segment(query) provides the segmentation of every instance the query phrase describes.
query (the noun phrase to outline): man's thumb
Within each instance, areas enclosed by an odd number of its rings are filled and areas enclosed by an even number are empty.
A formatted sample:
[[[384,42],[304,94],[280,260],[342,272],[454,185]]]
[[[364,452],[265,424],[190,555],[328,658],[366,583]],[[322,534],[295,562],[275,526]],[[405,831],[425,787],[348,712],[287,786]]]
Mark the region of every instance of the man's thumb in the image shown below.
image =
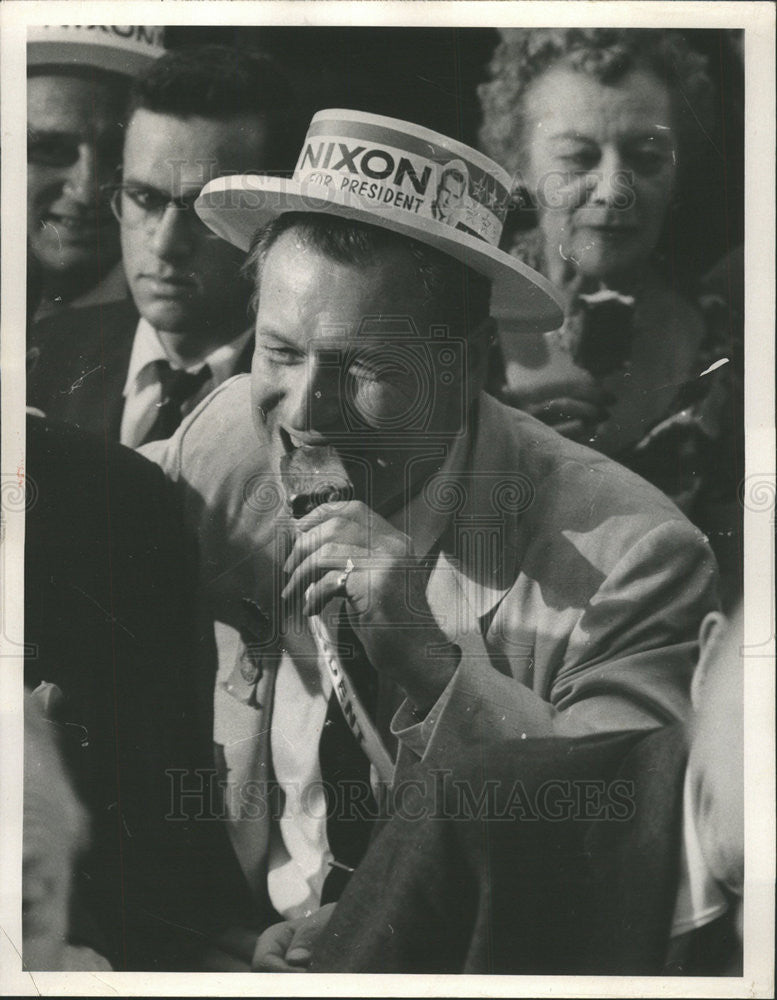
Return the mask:
[[[295,964],[305,964],[310,960],[314,944],[316,940],[328,921],[329,911],[320,910],[313,917],[305,921],[297,928],[286,952],[286,961]]]

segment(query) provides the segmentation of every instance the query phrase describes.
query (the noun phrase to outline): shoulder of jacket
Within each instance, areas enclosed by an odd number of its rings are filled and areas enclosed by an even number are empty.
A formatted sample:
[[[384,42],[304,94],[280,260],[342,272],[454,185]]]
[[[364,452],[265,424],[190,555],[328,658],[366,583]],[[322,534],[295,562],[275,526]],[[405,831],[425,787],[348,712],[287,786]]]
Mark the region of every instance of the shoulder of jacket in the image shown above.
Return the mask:
[[[28,338],[31,346],[45,347],[50,350],[60,344],[72,347],[73,338],[86,342],[129,338],[137,325],[139,316],[132,302],[123,301],[118,303],[103,304],[79,308],[67,308],[58,314],[46,317],[33,324]]]
[[[181,425],[179,432],[181,449],[200,446],[211,447],[216,451],[223,448],[233,450],[245,432],[255,437],[256,433],[250,413],[250,374],[238,373],[217,386],[188,416]]]
[[[674,522],[681,530],[692,527],[686,518],[672,502],[652,484],[612,459],[592,449],[563,437],[551,428],[520,410],[509,407],[490,397],[484,396],[482,410],[486,425],[481,431],[479,445],[488,451],[501,470],[515,470],[527,481],[535,501],[532,516],[549,515],[551,511],[561,513],[582,530],[587,522],[592,526],[606,519],[628,517],[644,531],[663,523]]]

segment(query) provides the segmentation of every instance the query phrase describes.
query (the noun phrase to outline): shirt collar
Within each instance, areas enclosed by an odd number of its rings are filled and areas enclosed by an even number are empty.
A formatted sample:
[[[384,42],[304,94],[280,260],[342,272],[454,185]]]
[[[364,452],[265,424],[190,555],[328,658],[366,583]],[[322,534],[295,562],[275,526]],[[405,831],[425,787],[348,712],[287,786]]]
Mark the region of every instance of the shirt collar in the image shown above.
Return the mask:
[[[694,818],[692,790],[689,771],[686,767],[683,795],[683,812],[680,877],[671,933],[672,938],[704,926],[724,913],[728,907],[725,897],[709,870],[704,859]]]
[[[126,397],[136,388],[138,378],[152,365],[161,360],[170,361],[160,339],[157,331],[145,318],[141,317],[137,326],[132,348],[126,381],[123,392]],[[238,358],[253,334],[253,328],[249,327],[233,340],[225,344],[221,344],[205,357],[184,368],[189,374],[197,374],[206,363],[210,368],[214,384],[221,383],[231,376]],[[170,362],[173,368],[178,367]]]

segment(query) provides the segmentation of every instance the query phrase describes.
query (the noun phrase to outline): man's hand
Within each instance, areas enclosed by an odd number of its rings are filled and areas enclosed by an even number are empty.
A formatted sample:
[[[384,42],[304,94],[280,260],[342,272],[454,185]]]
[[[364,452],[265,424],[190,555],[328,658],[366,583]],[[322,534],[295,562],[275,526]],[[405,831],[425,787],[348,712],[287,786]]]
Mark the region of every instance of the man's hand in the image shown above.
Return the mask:
[[[252,971],[276,972],[305,972],[310,962],[314,944],[330,919],[335,903],[330,903],[323,906],[310,916],[282,922],[272,925],[264,931],[257,941],[251,964]]]
[[[345,597],[350,621],[373,666],[399,683],[419,710],[430,709],[444,689],[458,665],[459,649],[449,643],[433,617],[425,596],[426,572],[413,552],[410,539],[359,500],[323,504],[298,521],[298,535],[284,568],[289,578],[282,595],[285,601],[300,606],[307,616],[319,614],[333,597]],[[343,585],[341,579],[350,559],[352,567]]]

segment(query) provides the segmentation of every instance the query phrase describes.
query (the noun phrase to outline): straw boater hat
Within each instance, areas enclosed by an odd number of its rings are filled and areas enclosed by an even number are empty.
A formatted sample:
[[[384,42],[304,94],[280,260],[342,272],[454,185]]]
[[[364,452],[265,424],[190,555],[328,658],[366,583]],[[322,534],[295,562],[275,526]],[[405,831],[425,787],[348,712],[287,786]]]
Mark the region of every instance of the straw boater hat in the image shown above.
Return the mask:
[[[28,69],[49,66],[65,66],[69,67],[88,66],[129,76],[136,76],[146,69],[153,61],[164,53],[164,28],[159,26],[123,26],[91,25],[87,26],[31,26],[28,30],[27,61]]]
[[[496,163],[477,151],[450,138],[408,122],[351,110],[324,110],[313,117],[292,179],[253,174],[221,177],[206,184],[195,204],[196,212],[213,232],[241,249],[248,250],[256,230],[286,212],[328,213],[382,227],[439,249],[492,280],[494,297],[521,329],[541,331],[559,328],[563,319],[561,294],[547,279],[498,247],[510,200],[511,176]],[[438,190],[450,172],[465,178],[452,186],[456,210],[442,219],[437,204]]]

